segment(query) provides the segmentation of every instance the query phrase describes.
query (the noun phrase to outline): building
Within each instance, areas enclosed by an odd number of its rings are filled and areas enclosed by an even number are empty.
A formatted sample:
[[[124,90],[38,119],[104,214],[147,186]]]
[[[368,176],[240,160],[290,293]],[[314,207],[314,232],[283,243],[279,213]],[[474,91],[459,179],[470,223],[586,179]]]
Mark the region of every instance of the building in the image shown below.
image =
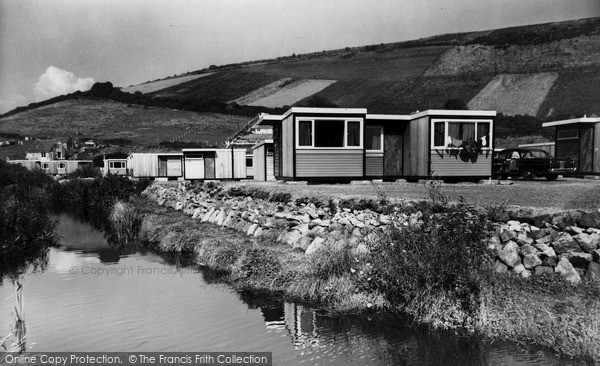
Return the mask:
[[[543,127],[555,127],[555,155],[557,159],[565,160],[574,159],[577,167],[577,172],[583,174],[600,174],[600,117],[585,117],[542,123]]]
[[[253,161],[254,165],[253,176],[254,180],[261,181],[270,181],[275,180],[274,171],[274,146],[272,140],[265,140],[264,142],[257,144],[252,148],[253,154]]]
[[[258,124],[273,127],[273,169],[275,179],[294,180],[328,180],[383,179],[393,180],[398,178],[417,179],[435,176],[442,178],[479,179],[491,177],[492,171],[493,134],[496,111],[429,110],[409,115],[370,114],[363,108],[348,109],[344,108],[313,108],[293,107],[282,115],[259,115]]]

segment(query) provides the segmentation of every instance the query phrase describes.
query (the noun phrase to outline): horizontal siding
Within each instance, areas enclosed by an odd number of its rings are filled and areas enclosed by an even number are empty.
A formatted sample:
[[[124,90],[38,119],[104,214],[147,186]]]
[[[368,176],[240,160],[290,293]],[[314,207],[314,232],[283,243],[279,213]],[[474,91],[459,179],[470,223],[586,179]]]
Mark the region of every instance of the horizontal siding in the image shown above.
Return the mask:
[[[375,176],[380,177],[378,176],[383,176],[383,154],[372,155],[368,153],[365,159],[365,175],[371,177]]]
[[[350,150],[310,149],[312,150],[297,150],[296,155],[296,176],[300,178],[305,177],[363,177],[363,149]]]
[[[476,162],[464,161],[458,156],[454,156],[448,153],[444,150],[431,150],[431,171],[433,175],[440,176],[491,176],[492,153],[486,151],[480,152]]]
[[[569,139],[567,140],[560,140],[556,142],[556,152],[555,156],[559,159],[569,159],[573,158],[578,159],[579,157],[579,139]]]

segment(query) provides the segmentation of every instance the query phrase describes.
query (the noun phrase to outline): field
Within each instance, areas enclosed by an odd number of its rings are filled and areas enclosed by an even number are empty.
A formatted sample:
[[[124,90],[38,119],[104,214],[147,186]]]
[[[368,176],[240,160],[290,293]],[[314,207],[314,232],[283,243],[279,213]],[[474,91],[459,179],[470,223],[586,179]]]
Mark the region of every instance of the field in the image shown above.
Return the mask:
[[[65,141],[71,136],[75,141],[85,138],[92,138],[99,141],[115,139],[130,140],[129,144],[139,146],[156,146],[158,142],[163,142],[175,139],[181,141],[204,142],[210,144],[221,142],[248,121],[248,117],[184,111],[124,104],[110,101],[89,99],[70,100],[39,108],[0,119],[0,133],[16,133],[21,135]]]
[[[509,206],[531,208],[537,213],[547,213],[574,209],[595,210],[600,206],[600,180],[592,180],[572,178],[560,178],[556,181],[551,182],[541,179],[534,181],[512,180],[512,185],[488,185],[469,183],[443,184],[442,193],[449,196],[451,201],[458,202],[462,197],[466,203],[484,206],[505,204]],[[326,198],[330,197],[349,198],[377,198],[379,194],[384,193],[389,199],[398,200],[417,201],[429,199],[429,191],[425,183],[397,183],[357,184],[332,184],[306,185],[257,182],[233,182],[226,185],[239,185],[259,187],[268,187],[269,191],[274,191],[291,193],[294,198],[303,197],[313,197]]]
[[[254,91],[233,101],[241,105],[262,106],[272,108],[279,108],[285,106],[289,106],[326,88],[337,81],[333,80],[318,80],[308,79],[294,80],[290,78],[284,78]]]
[[[210,75],[210,73],[206,73],[202,74],[185,76],[154,81],[132,86],[126,88],[122,88],[123,91],[129,93],[141,92],[142,94],[150,93],[164,89],[199,78],[204,77]]]
[[[469,109],[478,110],[502,110],[503,114],[514,115],[524,115],[537,116],[541,105],[558,77],[558,73],[539,73],[535,74],[499,74],[482,89],[468,104]]]

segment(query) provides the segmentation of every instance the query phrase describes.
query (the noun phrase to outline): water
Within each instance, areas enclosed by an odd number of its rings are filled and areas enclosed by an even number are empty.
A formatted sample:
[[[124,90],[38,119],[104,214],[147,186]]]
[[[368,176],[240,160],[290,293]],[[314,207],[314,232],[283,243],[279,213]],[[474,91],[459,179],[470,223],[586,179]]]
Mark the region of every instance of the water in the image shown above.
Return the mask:
[[[147,251],[123,255],[109,246],[101,232],[66,215],[60,215],[57,230],[61,236],[60,248],[51,249],[47,268],[43,271],[29,272],[22,278],[24,318],[27,328],[26,346],[29,351],[110,351],[273,352],[274,365],[560,365],[569,363],[550,354],[520,347],[512,343],[496,342],[483,342],[474,337],[461,337],[449,332],[432,331],[422,327],[408,326],[405,321],[375,316],[334,316],[298,304],[281,302],[246,293],[237,293],[225,285],[214,282],[208,274],[197,267],[176,267],[172,260]],[[0,337],[9,333],[14,322],[15,291],[11,280],[4,280],[0,287]]]

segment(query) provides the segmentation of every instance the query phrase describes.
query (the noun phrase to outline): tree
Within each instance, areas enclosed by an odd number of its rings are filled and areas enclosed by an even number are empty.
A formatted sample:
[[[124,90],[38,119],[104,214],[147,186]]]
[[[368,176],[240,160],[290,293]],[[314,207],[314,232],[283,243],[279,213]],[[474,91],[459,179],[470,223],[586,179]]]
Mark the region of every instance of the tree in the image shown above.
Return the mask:
[[[444,109],[449,110],[468,110],[468,108],[467,104],[463,101],[459,99],[448,99],[444,105]]]

